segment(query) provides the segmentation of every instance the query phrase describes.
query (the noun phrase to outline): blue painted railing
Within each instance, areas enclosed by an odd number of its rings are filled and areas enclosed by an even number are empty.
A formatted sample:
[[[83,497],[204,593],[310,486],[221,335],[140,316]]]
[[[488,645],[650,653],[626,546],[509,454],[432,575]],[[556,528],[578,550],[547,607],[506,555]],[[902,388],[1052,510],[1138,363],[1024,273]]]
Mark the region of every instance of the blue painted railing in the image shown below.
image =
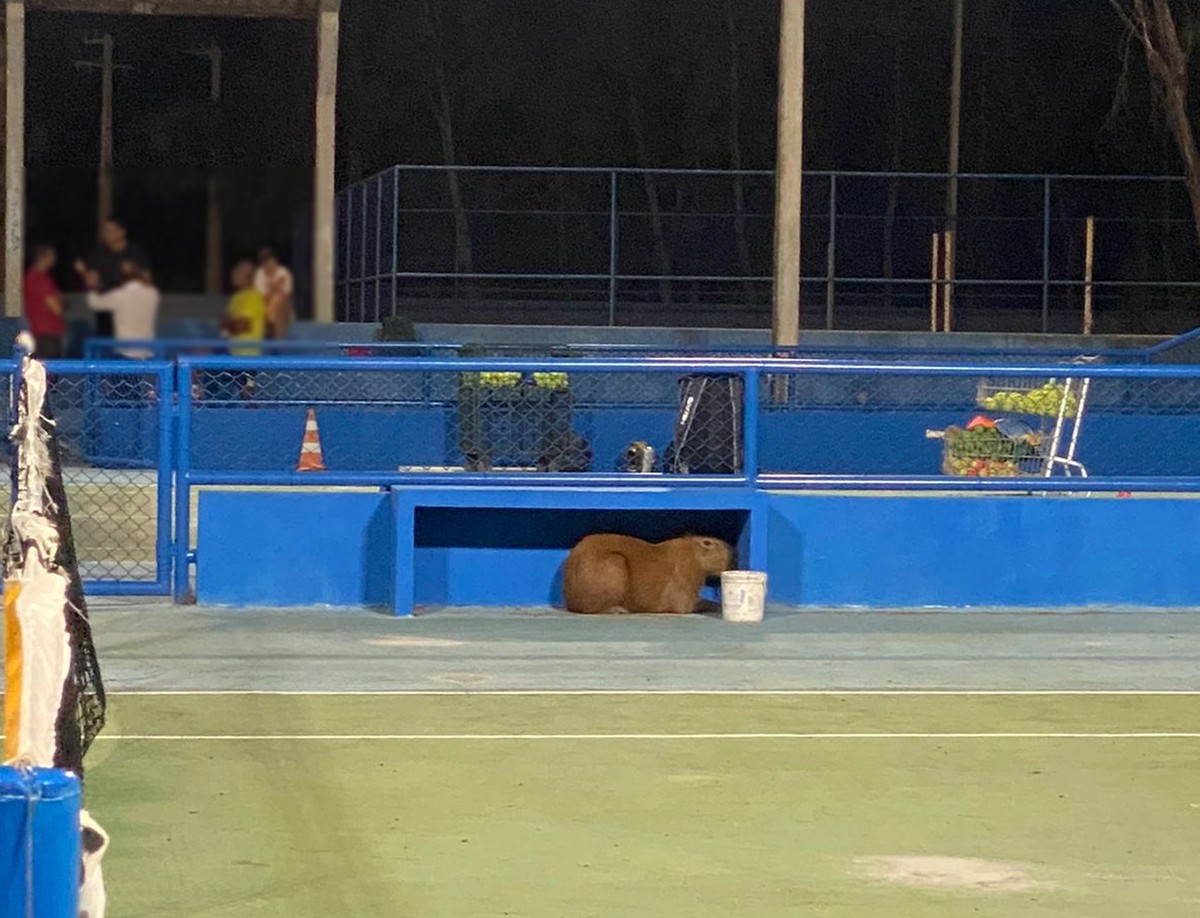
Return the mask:
[[[1069,374],[1091,378],[1095,384],[1120,383],[1129,386],[1170,386],[1184,402],[1171,408],[1191,425],[1200,424],[1200,387],[1200,367],[1160,365],[1089,365],[1065,369],[1062,364],[885,363],[787,360],[737,357],[698,359],[680,356],[655,358],[509,359],[429,358],[290,358],[182,357],[178,365],[179,423],[175,447],[176,494],[175,515],[177,534],[190,531],[190,489],[197,486],[338,486],[393,487],[452,480],[456,485],[492,485],[578,487],[660,486],[816,490],[912,490],[950,492],[1200,492],[1200,457],[1194,474],[1124,474],[1089,478],[961,479],[935,474],[813,474],[765,469],[761,454],[767,426],[782,417],[803,422],[821,413],[774,396],[771,388],[781,379],[789,392],[816,379],[930,380],[936,391],[986,376],[998,379],[1060,379]],[[643,475],[618,471],[560,472],[402,471],[377,467],[304,473],[277,468],[224,468],[194,463],[195,436],[192,421],[207,411],[232,416],[237,412],[261,427],[269,422],[269,383],[263,386],[264,399],[252,411],[236,398],[198,404],[192,396],[206,374],[237,378],[254,372],[262,379],[309,376],[329,383],[316,387],[324,396],[313,396],[324,411],[359,410],[391,405],[387,399],[341,399],[332,391],[334,381],[351,373],[355,379],[378,376],[383,380],[415,379],[480,372],[591,374],[598,378],[623,375],[646,377],[643,388],[652,389],[664,380],[692,374],[737,375],[744,380],[743,468],[729,475]],[[938,407],[939,391],[930,392],[931,407],[885,404],[878,412],[907,411],[910,415],[935,417],[965,408],[959,397]],[[175,542],[175,594],[182,598],[189,590],[189,566],[196,556],[185,538]],[[885,416],[867,407],[833,401],[833,409],[870,437],[873,421]],[[1135,422],[1153,431],[1156,418],[1168,417],[1162,404],[1149,404]],[[1106,395],[1117,419],[1128,413],[1129,391]],[[423,390],[409,404],[447,406],[450,397]],[[277,403],[292,414],[291,427],[302,415],[305,397],[289,397]],[[1192,433],[1183,432],[1186,443],[1158,444],[1160,448],[1190,448]],[[366,415],[353,423],[377,427],[380,422]],[[432,422],[408,420],[414,431]],[[1194,390],[1178,395],[1180,385]]]
[[[56,360],[45,363],[49,381],[48,402],[54,419],[68,497],[75,520],[77,554],[86,591],[93,595],[164,595],[170,593],[173,556],[172,496],[174,463],[173,442],[176,405],[174,364],[163,362],[115,360],[101,361]],[[18,363],[8,359],[0,367],[9,394],[10,416],[14,413]],[[129,495],[129,489],[152,493],[153,511],[143,518],[137,497]],[[105,519],[112,523],[116,532],[102,539],[93,535],[105,527]],[[112,549],[143,557],[105,558]],[[133,533],[135,546],[121,543]],[[86,528],[92,535],[80,538]],[[140,422],[148,414],[148,424]]]
[[[521,357],[547,351],[547,356],[596,357],[679,357],[698,360],[708,357],[723,357],[845,360],[886,362],[957,361],[1002,362],[1020,358],[1036,361],[1072,361],[1086,352],[1077,347],[1029,345],[1010,346],[1002,353],[991,347],[941,344],[924,347],[900,347],[888,345],[834,345],[813,343],[790,346],[716,345],[708,346],[633,344],[565,343],[561,345],[513,344],[468,345],[453,343],[297,340],[234,342],[224,338],[164,338],[139,340],[89,339],[84,343],[84,360],[110,360],[123,348],[134,348],[150,352],[155,360],[176,360],[206,356],[227,356],[231,350],[258,349],[266,356],[424,357],[431,356],[456,357],[469,348],[480,347],[491,357]],[[1087,349],[1086,355],[1121,364],[1149,363],[1169,353],[1176,346],[1200,335],[1200,330],[1175,338],[1149,348],[1124,348],[1104,347]]]
[[[60,441],[67,446],[70,495],[81,494],[80,517],[128,519],[129,486],[152,494],[154,509],[144,522],[148,570],[133,573],[116,564],[86,584],[92,593],[187,593],[194,555],[190,541],[192,489],[199,486],[409,486],[438,481],[460,485],[713,487],[812,490],[915,490],[945,492],[1200,492],[1200,366],[1148,363],[1071,366],[1040,359],[992,364],[929,358],[907,362],[783,359],[752,355],[546,358],[472,358],[452,356],[453,350],[426,357],[273,356],[269,357],[181,356],[175,361],[55,361],[48,363]],[[379,438],[401,443],[422,435],[453,451],[458,443],[444,426],[456,410],[460,373],[567,373],[577,394],[575,406],[606,439],[602,459],[597,439],[596,471],[576,472],[420,470],[400,463]],[[966,479],[919,472],[938,469],[922,430],[966,421],[973,412],[974,379],[1061,379],[1068,375],[1089,377],[1098,393],[1082,421],[1082,439],[1115,451],[1092,478]],[[604,468],[613,446],[648,429],[668,437],[678,402],[677,378],[692,374],[741,376],[744,386],[741,469],[726,475],[636,474]],[[293,472],[305,410],[315,405],[349,460],[320,473]],[[213,379],[258,381],[247,397],[223,387],[206,388]],[[108,560],[89,548],[80,559],[92,571]],[[2,373],[10,381],[16,365],[7,360]]]

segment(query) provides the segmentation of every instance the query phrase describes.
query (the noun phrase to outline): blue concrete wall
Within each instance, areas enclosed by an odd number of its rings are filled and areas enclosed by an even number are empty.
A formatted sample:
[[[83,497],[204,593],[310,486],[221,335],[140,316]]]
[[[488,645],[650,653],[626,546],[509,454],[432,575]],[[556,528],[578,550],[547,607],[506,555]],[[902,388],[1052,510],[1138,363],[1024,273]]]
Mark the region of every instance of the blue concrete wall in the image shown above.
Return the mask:
[[[292,492],[201,492],[199,506],[196,589],[198,602],[221,605],[298,606],[318,605],[351,606],[389,605],[391,600],[394,523],[386,493],[296,491]]]
[[[293,492],[201,492],[197,554],[197,600],[202,603],[239,606],[380,605],[390,604],[396,522],[386,495],[300,490]],[[416,515],[416,602],[425,605],[547,605],[561,602],[561,566],[571,546],[592,531],[617,531],[656,541],[692,532],[716,535],[736,545],[745,540],[746,510],[635,511],[631,510],[572,511],[537,509],[419,508]]]
[[[1038,497],[841,496],[775,493],[769,495],[768,569],[772,602],[815,607],[1200,607],[1200,502],[1194,500]],[[197,591],[200,602],[235,605],[388,605],[394,558],[394,518],[385,494],[298,492],[205,492],[201,496]],[[415,560],[417,602],[438,605],[546,605],[560,601],[560,566],[570,545],[589,532],[609,529],[658,540],[690,530],[708,532],[737,542],[745,511],[664,512],[444,509],[418,509]]]
[[[1200,606],[1200,502],[1184,499],[1136,499],[1057,497],[840,496],[772,494],[770,500],[769,568],[772,600],[810,606],[917,607],[973,607]]]

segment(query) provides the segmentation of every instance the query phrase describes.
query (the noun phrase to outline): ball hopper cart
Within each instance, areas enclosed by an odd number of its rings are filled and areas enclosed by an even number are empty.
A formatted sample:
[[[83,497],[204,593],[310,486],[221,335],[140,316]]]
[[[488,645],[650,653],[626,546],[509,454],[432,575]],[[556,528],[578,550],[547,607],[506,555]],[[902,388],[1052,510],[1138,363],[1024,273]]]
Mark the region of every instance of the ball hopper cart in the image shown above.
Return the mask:
[[[1057,473],[1070,477],[1088,477],[1087,469],[1077,458],[1081,427],[1091,387],[1091,378],[1072,375],[1066,377],[1044,378],[1003,377],[981,379],[977,385],[975,403],[993,422],[966,429],[952,427],[945,430],[926,430],[926,438],[943,440],[942,472],[948,475],[994,477],[1051,477]],[[1074,368],[1095,362],[1095,358],[1082,357],[1071,362]]]

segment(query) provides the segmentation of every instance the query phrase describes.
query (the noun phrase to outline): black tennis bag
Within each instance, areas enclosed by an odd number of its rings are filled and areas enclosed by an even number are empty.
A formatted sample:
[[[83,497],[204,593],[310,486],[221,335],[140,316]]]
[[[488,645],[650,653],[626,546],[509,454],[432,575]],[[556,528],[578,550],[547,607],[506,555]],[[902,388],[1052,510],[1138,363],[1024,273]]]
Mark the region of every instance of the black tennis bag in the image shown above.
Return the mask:
[[[694,375],[680,379],[680,409],[675,428],[674,438],[664,458],[665,471],[676,473],[713,474],[739,474],[743,467],[742,447],[744,382],[741,376],[715,375]]]

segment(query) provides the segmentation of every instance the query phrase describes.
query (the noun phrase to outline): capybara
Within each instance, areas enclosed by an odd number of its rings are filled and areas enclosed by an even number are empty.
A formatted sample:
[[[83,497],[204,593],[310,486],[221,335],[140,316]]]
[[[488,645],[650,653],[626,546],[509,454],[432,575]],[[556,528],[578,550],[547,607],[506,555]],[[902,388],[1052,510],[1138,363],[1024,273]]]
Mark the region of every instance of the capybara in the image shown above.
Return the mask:
[[[734,552],[728,543],[715,538],[700,536],[684,536],[655,544],[633,537],[611,534],[597,534],[585,537],[570,552],[564,567],[564,600],[568,611],[587,614],[616,613],[661,613],[688,614],[697,611],[700,604],[699,592],[708,578],[733,567]]]

